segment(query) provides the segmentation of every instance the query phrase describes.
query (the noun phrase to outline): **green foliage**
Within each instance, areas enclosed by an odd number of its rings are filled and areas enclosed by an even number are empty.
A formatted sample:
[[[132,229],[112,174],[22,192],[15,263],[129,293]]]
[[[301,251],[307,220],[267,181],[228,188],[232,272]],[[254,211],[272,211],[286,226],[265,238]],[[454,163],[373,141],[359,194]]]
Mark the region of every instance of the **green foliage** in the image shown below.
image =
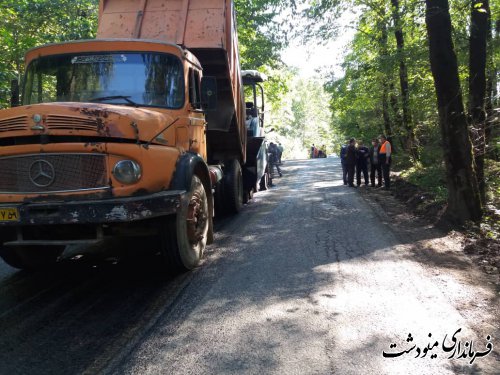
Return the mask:
[[[346,138],[354,137],[358,139],[370,139],[384,132],[382,117],[382,98],[380,94],[382,90],[381,72],[385,70],[394,71],[394,62],[385,58],[379,57],[374,49],[374,41],[364,33],[358,33],[351,45],[352,50],[347,56],[343,64],[345,75],[339,79],[333,79],[327,84],[326,88],[331,95],[331,106],[334,116],[333,120],[335,128]]]
[[[385,131],[383,114],[384,86],[387,88],[388,116],[392,129],[393,141],[398,158],[407,158],[402,151],[402,139],[406,131],[401,126],[402,113],[398,71],[400,57],[396,48],[394,33],[395,27],[392,19],[388,0],[356,0],[351,4],[358,7],[360,15],[356,28],[357,31],[342,65],[345,71],[343,78],[331,77],[326,87],[331,96],[331,104],[334,126],[343,136],[368,139]],[[410,98],[410,107],[422,162],[425,167],[441,160],[441,152],[440,134],[433,77],[430,70],[427,37],[424,15],[424,3],[413,0],[400,1],[401,13],[401,25],[405,39],[404,58],[408,71]],[[453,37],[458,59],[461,84],[463,92],[468,92],[468,45],[470,17],[470,2],[463,0],[450,0],[454,32]],[[494,54],[491,60],[491,71],[498,72],[498,50],[492,49]],[[329,0],[317,0],[314,14],[325,8]],[[499,43],[500,39],[496,38],[493,43]],[[384,47],[384,32],[387,41]],[[319,16],[316,20],[320,22]]]
[[[444,202],[447,198],[447,193],[445,173],[445,169],[443,163],[439,163],[425,167],[418,163],[401,172],[401,176],[413,184],[431,193],[435,196],[435,200]]]
[[[486,194],[488,202],[490,202],[496,207],[500,207],[500,162],[490,159],[486,159],[485,171],[487,191]]]
[[[281,100],[271,101],[271,117],[268,122],[268,127],[275,131],[268,136],[285,144],[285,158],[306,158],[312,143],[327,152],[338,151],[336,147],[339,143],[335,136],[335,132],[331,125],[332,114],[329,105],[330,97],[321,83],[313,79],[302,79],[293,71],[281,71],[280,80],[286,82],[287,90],[281,91]]]
[[[321,43],[321,41],[326,41],[337,36],[339,31],[337,20],[356,3],[351,0],[347,1],[335,0],[315,0],[313,1],[301,1],[301,14],[304,19],[308,20],[306,26],[297,30],[300,38],[307,42]]]
[[[243,69],[257,69],[266,66],[273,68],[277,68],[281,65],[280,58],[280,51],[286,44],[286,40],[280,30],[281,25],[276,20],[277,16],[285,5],[283,0],[235,0],[238,28],[238,35],[241,59],[241,64]]]
[[[97,25],[97,12],[98,0],[2,0],[0,7],[0,44],[3,50],[0,62],[0,108],[7,106],[10,90],[10,80],[22,78],[24,71],[23,61],[25,52],[29,49],[42,44],[78,39],[94,38]]]
[[[486,237],[494,239],[500,239],[500,209],[499,211],[500,203],[500,162],[486,158],[485,168],[486,184],[486,197],[488,205],[481,224],[481,230],[485,235]]]

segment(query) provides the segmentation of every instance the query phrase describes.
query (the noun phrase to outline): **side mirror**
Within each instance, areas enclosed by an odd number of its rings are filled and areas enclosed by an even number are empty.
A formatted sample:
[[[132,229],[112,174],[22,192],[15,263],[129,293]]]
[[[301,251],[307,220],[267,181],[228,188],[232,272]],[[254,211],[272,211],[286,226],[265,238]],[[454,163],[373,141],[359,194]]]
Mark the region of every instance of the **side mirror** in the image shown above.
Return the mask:
[[[204,76],[201,81],[201,99],[202,109],[206,111],[210,111],[216,110],[217,104],[217,82],[216,77],[212,77]]]
[[[17,79],[11,81],[11,97],[10,101],[11,107],[17,107],[20,105],[19,94],[19,82]]]

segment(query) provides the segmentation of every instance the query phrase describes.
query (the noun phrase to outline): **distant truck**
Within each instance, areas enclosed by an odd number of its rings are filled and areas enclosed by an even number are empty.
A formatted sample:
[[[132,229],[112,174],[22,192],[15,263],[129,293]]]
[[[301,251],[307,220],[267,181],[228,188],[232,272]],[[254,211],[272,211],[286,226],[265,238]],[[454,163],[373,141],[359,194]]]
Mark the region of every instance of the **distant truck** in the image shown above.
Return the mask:
[[[213,241],[213,212],[237,213],[254,192],[266,186],[266,145],[263,134],[263,101],[258,105],[257,90],[264,77],[257,72],[245,72],[244,79],[254,97],[245,104],[242,76],[240,70],[234,6],[231,0],[146,0],[136,1],[100,0],[97,39],[48,45],[28,50],[21,102],[13,84],[12,108],[0,111],[0,255],[9,265],[23,269],[43,268],[55,262],[68,244],[90,244],[112,236],[153,236],[169,270],[184,271],[199,265],[206,244]]]

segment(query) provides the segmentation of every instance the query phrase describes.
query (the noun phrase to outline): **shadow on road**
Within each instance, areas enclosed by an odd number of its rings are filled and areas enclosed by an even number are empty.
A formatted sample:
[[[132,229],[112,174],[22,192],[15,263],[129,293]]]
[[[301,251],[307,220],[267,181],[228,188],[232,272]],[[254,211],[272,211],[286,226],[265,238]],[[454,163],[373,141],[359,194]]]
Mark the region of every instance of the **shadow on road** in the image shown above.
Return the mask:
[[[109,357],[122,348],[130,337],[138,334],[148,323],[148,319],[152,319],[179,293],[178,289],[189,275],[175,277],[164,274],[157,258],[152,254],[142,256],[132,249],[128,249],[127,257],[103,259],[96,255],[90,259],[83,258],[77,261],[63,261],[50,271],[31,274],[22,271],[4,279],[0,286],[0,370],[1,374],[32,373],[47,373],[58,374],[83,373],[90,367],[99,366],[94,362],[108,353]]]
[[[422,300],[409,293],[405,296],[400,290],[412,290],[411,274],[400,280],[405,268],[390,255],[396,246],[411,245],[440,236],[435,232],[418,232],[419,237],[399,237],[390,230],[385,217],[366,205],[356,190],[342,186],[339,166],[323,161],[285,162],[284,177],[276,180],[276,187],[260,196],[247,207],[245,214],[229,222],[220,235],[217,247],[212,253],[212,262],[190,283],[189,292],[182,295],[168,316],[164,316],[158,325],[167,328],[151,335],[132,350],[128,360],[113,369],[114,374],[142,372],[159,373],[166,367],[173,373],[182,373],[187,368],[196,368],[196,373],[276,373],[286,368],[285,363],[295,359],[292,368],[295,373],[343,373],[342,368],[358,369],[360,373],[383,373],[392,365],[383,362],[382,353],[394,339],[394,332],[380,328],[383,322],[389,327],[394,328],[389,314],[401,308],[407,316],[402,315],[401,320],[415,323],[414,329],[427,330],[425,319],[432,319],[434,312],[423,310]],[[419,370],[421,364],[394,363],[395,373],[404,373],[404,368]],[[329,362],[324,364],[313,356],[326,351]],[[368,318],[372,309],[387,310],[384,314]],[[341,342],[342,329],[349,331],[343,336],[354,337],[349,343]],[[427,281],[420,288],[432,288],[432,281]],[[441,314],[447,309],[439,305],[434,308]],[[347,359],[352,363],[339,363],[338,356]],[[361,328],[364,324],[373,325],[372,329]],[[452,266],[443,259],[443,268]],[[331,290],[340,290],[344,295],[335,294]],[[307,368],[313,361],[315,369]],[[365,270],[361,274],[353,270]],[[330,343],[325,349],[325,341]]]
[[[350,282],[353,275],[331,271],[341,264],[359,263],[383,261],[385,252],[400,244],[415,244],[436,237],[436,232],[419,232],[419,237],[398,238],[387,227],[388,217],[367,206],[355,190],[342,185],[340,167],[330,161],[315,160],[300,162],[287,162],[283,165],[284,177],[276,180],[276,187],[266,192],[259,193],[237,218],[218,221],[216,244],[208,249],[205,265],[196,271],[176,277],[165,275],[154,252],[143,257],[141,251],[131,246],[126,256],[84,259],[64,262],[49,273],[26,274],[21,271],[4,278],[0,287],[0,373],[32,373],[37,370],[53,374],[115,372],[124,373],[134,366],[158,373],[164,368],[182,369],[181,365],[173,360],[178,353],[189,354],[189,346],[197,342],[206,342],[218,322],[231,320],[235,314],[248,314],[256,318],[238,326],[253,334],[234,339],[237,344],[227,348],[220,336],[213,335],[210,349],[201,354],[200,369],[212,374],[224,369],[234,371],[250,370],[249,363],[265,372],[280,368],[281,342],[301,337],[295,348],[297,358],[307,358],[311,343],[320,345],[318,338],[330,337],[327,326],[345,312],[336,295],[324,291]],[[458,262],[451,262],[444,256],[434,264],[438,267],[464,267]],[[317,328],[306,327],[302,321],[309,316],[318,316]],[[376,339],[379,346],[388,344],[391,337],[380,334]],[[200,328],[190,330],[179,329],[189,317],[189,324]],[[228,330],[224,336],[235,338],[241,332]],[[338,350],[332,338],[329,356]],[[148,345],[143,342],[161,342],[161,345]],[[281,332],[275,337],[264,332]],[[210,358],[214,352],[218,353],[217,359]],[[325,369],[331,373],[330,362]],[[251,357],[242,359],[241,353]]]

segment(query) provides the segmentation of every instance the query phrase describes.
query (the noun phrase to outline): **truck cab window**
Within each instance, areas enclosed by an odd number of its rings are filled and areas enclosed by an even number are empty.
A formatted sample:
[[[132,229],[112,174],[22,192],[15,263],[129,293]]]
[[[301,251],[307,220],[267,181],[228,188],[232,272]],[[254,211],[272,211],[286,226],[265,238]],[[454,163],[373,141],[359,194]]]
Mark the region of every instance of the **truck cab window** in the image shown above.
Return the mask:
[[[24,88],[23,105],[59,101],[87,102],[98,101],[112,104],[129,105],[133,103],[143,106],[161,107],[175,109],[183,107],[184,103],[184,77],[182,64],[179,58],[171,54],[153,53],[108,53],[104,54],[68,55],[47,56],[36,59],[28,66]]]
[[[57,77],[55,76],[55,72],[46,72],[44,73],[40,72],[32,77],[34,87],[37,89],[31,91],[31,95],[30,102],[51,102],[57,100]]]

